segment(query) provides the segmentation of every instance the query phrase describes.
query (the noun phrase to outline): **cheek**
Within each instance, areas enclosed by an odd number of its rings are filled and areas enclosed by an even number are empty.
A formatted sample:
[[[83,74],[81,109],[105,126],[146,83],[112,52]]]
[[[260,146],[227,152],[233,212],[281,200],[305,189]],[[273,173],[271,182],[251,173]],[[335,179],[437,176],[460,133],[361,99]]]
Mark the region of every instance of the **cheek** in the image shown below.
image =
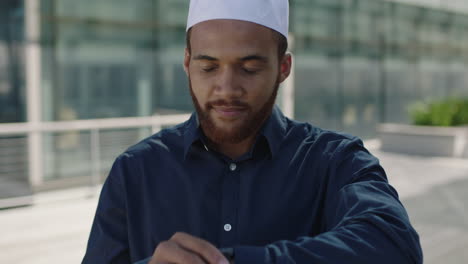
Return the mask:
[[[189,72],[189,78],[194,89],[196,89],[200,90],[201,88],[205,88],[209,87],[209,86],[212,81],[207,76],[202,74],[196,69],[190,69]]]
[[[203,84],[203,82],[201,82],[191,77],[189,79],[192,96],[194,96],[202,108],[203,108],[206,101],[207,95],[207,90]]]
[[[270,98],[274,90],[273,88],[273,84],[269,85],[266,85],[254,90],[253,89],[248,93],[247,94],[248,99],[247,99],[249,104],[255,112],[256,111],[260,109],[264,106],[264,105]]]
[[[269,97],[273,92],[277,82],[277,76],[272,74],[271,75],[265,76],[249,83],[251,87],[250,92],[252,96],[261,97]]]

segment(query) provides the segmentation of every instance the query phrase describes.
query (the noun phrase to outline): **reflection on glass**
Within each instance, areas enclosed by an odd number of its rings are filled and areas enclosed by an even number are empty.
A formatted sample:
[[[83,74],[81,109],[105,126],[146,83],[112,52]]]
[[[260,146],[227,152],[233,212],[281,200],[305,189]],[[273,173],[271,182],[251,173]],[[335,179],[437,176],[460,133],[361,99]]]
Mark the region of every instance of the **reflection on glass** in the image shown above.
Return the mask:
[[[23,1],[1,1],[0,4],[0,123],[25,122],[25,111],[24,78],[24,69],[22,64],[23,38],[24,10]]]
[[[365,138],[375,137],[377,124],[381,122],[390,122],[405,123],[409,122],[407,108],[414,101],[453,95],[457,96],[468,95],[466,87],[468,82],[466,60],[468,56],[468,15],[465,13],[425,7],[392,1],[361,0],[347,1],[298,0],[291,2],[291,23],[294,34],[294,49],[296,61],[295,112],[298,119],[311,122],[326,128],[343,130]]]
[[[72,0],[54,1],[49,0],[42,3],[44,49],[43,60],[44,116],[45,120],[67,120],[120,117],[147,116],[155,114],[177,113],[191,111],[191,103],[187,87],[187,80],[181,64],[185,45],[184,41],[187,3],[181,0],[175,1],[153,1],[145,0],[116,2],[107,0],[89,1],[76,1]]]

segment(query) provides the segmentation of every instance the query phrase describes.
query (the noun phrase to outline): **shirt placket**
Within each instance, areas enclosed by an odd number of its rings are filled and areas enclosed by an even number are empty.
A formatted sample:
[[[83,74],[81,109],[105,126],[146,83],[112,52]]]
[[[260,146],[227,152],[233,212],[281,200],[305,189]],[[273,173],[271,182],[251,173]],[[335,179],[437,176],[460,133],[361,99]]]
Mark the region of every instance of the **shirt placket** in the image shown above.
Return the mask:
[[[227,164],[227,169],[225,174],[223,178],[222,191],[222,207],[221,211],[222,213],[221,218],[222,222],[220,228],[221,228],[220,237],[220,247],[227,247],[235,245],[237,241],[237,220],[239,189],[239,164],[232,162]]]

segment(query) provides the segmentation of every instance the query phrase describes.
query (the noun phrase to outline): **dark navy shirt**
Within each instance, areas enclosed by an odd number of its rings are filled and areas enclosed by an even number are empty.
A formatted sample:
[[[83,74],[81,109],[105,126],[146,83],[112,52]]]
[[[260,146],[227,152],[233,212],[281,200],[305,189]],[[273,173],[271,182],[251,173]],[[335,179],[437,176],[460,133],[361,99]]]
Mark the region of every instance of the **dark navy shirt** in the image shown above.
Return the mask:
[[[236,264],[251,263],[390,263],[422,263],[422,254],[418,236],[413,228],[395,190],[389,185],[385,173],[378,160],[365,149],[361,140],[352,136],[324,130],[306,123],[301,123],[288,119],[275,107],[272,114],[264,125],[250,151],[238,159],[233,160],[207,147],[195,114],[186,122],[172,128],[165,129],[130,148],[117,158],[103,187],[83,263],[133,263],[151,257],[159,242],[167,240],[176,232],[184,232],[206,240],[219,248],[233,247]]]

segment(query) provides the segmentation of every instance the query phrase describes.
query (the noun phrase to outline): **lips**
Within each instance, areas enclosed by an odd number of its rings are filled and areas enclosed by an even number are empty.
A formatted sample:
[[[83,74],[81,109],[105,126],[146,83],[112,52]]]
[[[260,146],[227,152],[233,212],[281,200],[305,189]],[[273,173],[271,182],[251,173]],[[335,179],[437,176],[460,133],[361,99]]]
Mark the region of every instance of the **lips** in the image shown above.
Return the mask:
[[[220,106],[214,106],[213,109],[215,112],[223,118],[229,119],[233,119],[238,117],[242,115],[246,112],[247,109],[243,107],[238,107]]]

